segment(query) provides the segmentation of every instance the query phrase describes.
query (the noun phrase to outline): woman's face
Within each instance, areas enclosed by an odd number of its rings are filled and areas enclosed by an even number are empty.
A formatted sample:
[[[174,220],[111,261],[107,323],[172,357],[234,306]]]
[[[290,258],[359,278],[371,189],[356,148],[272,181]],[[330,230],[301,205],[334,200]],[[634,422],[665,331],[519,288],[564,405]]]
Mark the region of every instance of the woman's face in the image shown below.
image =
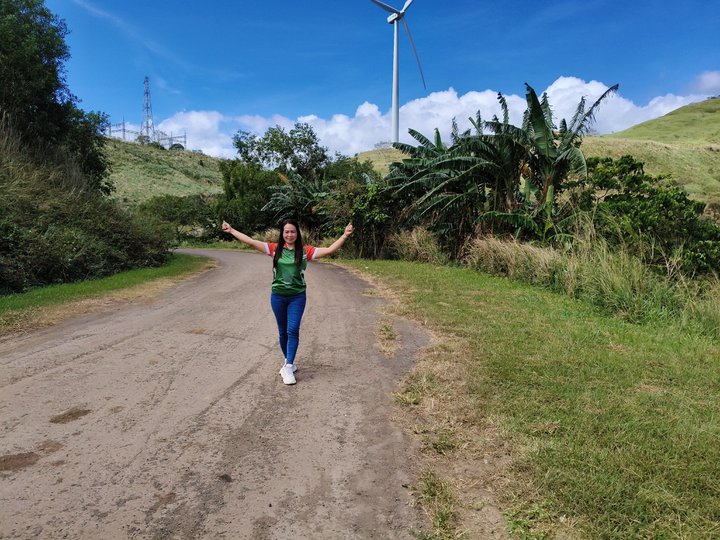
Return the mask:
[[[286,244],[291,247],[294,247],[297,237],[297,230],[295,226],[291,224],[286,224],[283,228],[283,238]]]

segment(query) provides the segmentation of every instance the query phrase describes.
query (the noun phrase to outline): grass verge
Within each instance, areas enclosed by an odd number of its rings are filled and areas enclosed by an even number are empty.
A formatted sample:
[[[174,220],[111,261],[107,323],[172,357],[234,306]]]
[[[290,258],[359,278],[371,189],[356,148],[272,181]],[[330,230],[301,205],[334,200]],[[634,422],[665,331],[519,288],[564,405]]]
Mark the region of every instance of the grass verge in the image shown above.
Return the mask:
[[[214,265],[213,261],[205,258],[181,254],[173,254],[168,264],[161,267],[138,269],[120,273],[102,279],[55,285],[33,289],[23,293],[0,297],[0,335],[54,323],[66,317],[92,310],[104,303],[120,299],[126,300],[155,293],[189,274],[197,273]]]
[[[416,414],[416,431],[455,498],[456,533],[445,532],[443,538],[464,532],[470,537],[490,537],[480,518],[491,506],[489,493],[495,495],[507,529],[516,537],[543,538],[559,535],[592,538],[712,538],[720,536],[720,365],[720,344],[712,338],[684,332],[679,328],[632,324],[603,315],[583,303],[553,293],[467,269],[388,261],[343,261],[348,265],[375,276],[400,291],[398,313],[419,321],[439,337],[395,398]]]

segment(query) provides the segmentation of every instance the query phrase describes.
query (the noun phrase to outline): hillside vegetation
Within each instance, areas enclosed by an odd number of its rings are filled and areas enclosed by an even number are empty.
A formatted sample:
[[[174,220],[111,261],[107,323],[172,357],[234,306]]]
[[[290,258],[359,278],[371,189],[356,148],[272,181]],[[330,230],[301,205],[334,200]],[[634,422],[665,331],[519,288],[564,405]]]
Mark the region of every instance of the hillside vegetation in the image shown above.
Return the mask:
[[[669,175],[673,181],[684,188],[692,198],[703,202],[720,204],[720,99],[711,99],[704,102],[682,107],[662,117],[640,124],[622,132],[605,136],[588,136],[583,139],[582,149],[587,157],[611,157],[617,159],[624,155],[631,155],[645,164],[645,172],[654,175]],[[379,173],[388,174],[390,162],[402,160],[404,154],[393,148],[362,152],[356,155],[360,161],[370,160]]]
[[[107,197],[113,188],[107,178],[108,164],[105,148],[107,141],[101,134],[109,122],[106,113],[82,111],[72,90],[67,86],[65,62],[71,57],[65,39],[69,31],[64,21],[45,7],[44,2],[36,0],[0,1],[0,165],[0,296],[16,294],[35,287],[105,277],[125,270],[163,265],[169,258],[166,229],[151,221],[134,215]]]
[[[112,197],[127,206],[135,206],[155,196],[164,195],[186,196],[185,195],[220,193],[222,189],[222,180],[219,165],[222,160],[199,153],[184,151],[170,151],[147,145],[142,145],[109,138],[106,147],[108,160],[110,165],[110,181],[116,186]]]
[[[714,98],[679,108],[659,118],[638,124],[621,132],[606,136],[608,138],[613,138],[658,141],[656,142],[687,144],[711,144],[720,145],[720,99]]]

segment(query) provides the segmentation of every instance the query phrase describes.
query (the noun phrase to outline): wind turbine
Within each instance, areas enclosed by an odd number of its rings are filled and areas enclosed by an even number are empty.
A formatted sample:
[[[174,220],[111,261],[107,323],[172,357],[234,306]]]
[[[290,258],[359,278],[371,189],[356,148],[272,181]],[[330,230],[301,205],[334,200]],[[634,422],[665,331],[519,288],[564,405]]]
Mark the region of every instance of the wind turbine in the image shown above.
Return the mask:
[[[374,3],[391,14],[387,19],[388,23],[393,24],[394,30],[393,80],[392,97],[392,142],[398,142],[399,140],[399,64],[398,54],[399,48],[399,39],[398,24],[401,20],[406,31],[416,59],[423,83],[424,88],[426,88],[425,80],[420,63],[418,54],[411,36],[409,28],[404,16],[408,8],[412,4],[413,0],[407,0],[401,10],[393,8],[377,0],[370,0]]]

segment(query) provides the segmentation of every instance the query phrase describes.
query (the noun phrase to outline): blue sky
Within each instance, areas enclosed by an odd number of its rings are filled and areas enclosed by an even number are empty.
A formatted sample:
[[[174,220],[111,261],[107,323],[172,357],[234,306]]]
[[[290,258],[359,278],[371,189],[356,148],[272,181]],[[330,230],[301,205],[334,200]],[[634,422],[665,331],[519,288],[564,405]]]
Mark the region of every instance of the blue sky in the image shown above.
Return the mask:
[[[298,120],[310,122],[328,148],[349,154],[373,148],[375,143],[390,139],[390,107],[392,72],[392,28],[386,21],[386,13],[369,0],[324,1],[308,0],[179,2],[127,0],[46,0],[46,5],[68,24],[71,57],[66,65],[68,85],[86,110],[106,111],[115,123],[124,119],[138,127],[143,117],[143,77],[149,76],[155,125],[167,132],[187,132],[189,147],[215,155],[232,156],[232,135],[241,129],[262,133],[273,124],[288,127]],[[720,92],[720,15],[715,1],[604,0],[531,2],[527,0],[475,1],[415,0],[408,10],[406,19],[417,47],[428,87],[424,89],[406,35],[400,34],[400,139],[408,141],[408,127],[429,135],[436,126],[447,135],[453,117],[463,124],[478,108],[487,119],[498,112],[496,93],[507,95],[513,119],[519,122],[524,106],[524,82],[548,94],[557,116],[570,115],[582,95],[594,100],[607,87],[619,82],[621,91],[601,109],[596,126],[598,133],[617,131]],[[399,9],[404,0],[387,0]]]

